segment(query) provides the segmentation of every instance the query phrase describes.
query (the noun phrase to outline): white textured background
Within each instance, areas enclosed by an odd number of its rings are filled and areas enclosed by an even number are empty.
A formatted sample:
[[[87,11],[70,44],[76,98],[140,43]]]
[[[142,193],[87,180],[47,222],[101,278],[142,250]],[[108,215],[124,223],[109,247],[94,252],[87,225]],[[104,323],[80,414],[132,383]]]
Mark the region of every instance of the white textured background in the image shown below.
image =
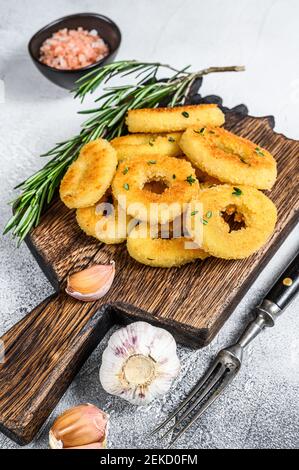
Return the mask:
[[[247,69],[246,73],[209,76],[204,81],[201,93],[222,95],[225,106],[233,106],[243,102],[247,104],[252,115],[274,115],[276,119],[276,130],[298,140],[299,76],[298,52],[299,40],[299,4],[297,0],[108,0],[0,0],[0,78],[5,82],[5,103],[0,104],[1,212],[0,229],[10,215],[10,208],[5,204],[14,196],[13,187],[44,163],[37,157],[56,142],[77,132],[81,118],[74,113],[80,107],[67,92],[54,86],[39,74],[31,62],[27,52],[27,43],[33,33],[50,21],[66,14],[85,11],[94,11],[109,16],[119,24],[123,34],[123,41],[118,57],[168,62],[179,67],[190,63],[194,69],[215,65],[245,64]],[[263,333],[249,349],[244,367],[227,392],[179,442],[177,446],[185,448],[299,448],[299,297],[287,311],[276,327]],[[258,302],[278,273],[298,248],[298,228],[288,239],[211,345],[203,350],[195,351],[179,347],[183,369],[170,395],[148,407],[137,409],[104,393],[98,381],[98,368],[105,340],[90,358],[61,401],[54,415],[73,404],[87,401],[92,402],[111,413],[111,430],[109,442],[110,447],[154,447],[160,444],[145,441],[143,434],[169,412],[191,387],[220,347],[232,341],[247,321],[251,306]],[[53,291],[26,247],[16,248],[10,237],[0,238],[1,257],[0,294],[0,333],[4,332]],[[43,432],[29,447],[47,447],[48,423]],[[0,434],[0,448],[18,447],[12,441]],[[3,89],[0,81],[0,103]]]

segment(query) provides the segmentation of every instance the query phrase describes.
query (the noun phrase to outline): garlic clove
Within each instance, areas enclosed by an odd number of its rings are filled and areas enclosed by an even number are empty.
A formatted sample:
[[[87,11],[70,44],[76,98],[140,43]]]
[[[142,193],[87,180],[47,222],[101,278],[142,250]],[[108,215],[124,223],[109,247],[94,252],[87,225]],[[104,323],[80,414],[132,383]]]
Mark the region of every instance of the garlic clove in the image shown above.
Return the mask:
[[[91,444],[100,444],[104,449],[108,431],[108,424],[109,416],[95,406],[90,404],[83,404],[67,410],[56,419],[49,433],[49,444],[52,449],[59,449],[90,445]]]
[[[79,449],[106,449],[106,444],[105,442],[103,443],[97,443],[87,444],[82,446],[78,446],[66,448],[66,450]]]
[[[163,329],[155,327],[145,322],[136,322],[115,332],[111,337],[107,347],[102,356],[102,364],[100,370],[100,380],[103,387],[107,392],[121,397],[134,404],[141,405],[149,403],[154,399],[164,395],[169,389],[174,379],[178,375],[180,368],[180,363],[176,353],[176,344],[174,339],[170,333]]]
[[[108,292],[113,282],[115,274],[115,262],[111,261],[110,265],[96,265],[79,272],[73,274],[68,277],[66,291],[69,295],[79,300],[89,302],[98,300]]]

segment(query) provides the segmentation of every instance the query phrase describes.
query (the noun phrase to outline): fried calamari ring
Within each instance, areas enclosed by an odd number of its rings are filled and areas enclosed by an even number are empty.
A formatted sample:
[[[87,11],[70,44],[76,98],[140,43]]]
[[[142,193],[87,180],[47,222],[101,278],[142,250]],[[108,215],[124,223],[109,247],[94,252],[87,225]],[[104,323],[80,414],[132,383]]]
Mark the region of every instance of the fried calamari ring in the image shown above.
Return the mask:
[[[149,155],[156,154],[176,157],[182,154],[182,151],[178,144],[181,135],[178,131],[177,133],[161,134],[132,134],[114,139],[110,142],[111,144],[117,152],[118,160],[123,160],[127,158],[131,158],[142,155]]]
[[[237,136],[222,128],[203,127],[199,128],[187,129],[181,138],[180,145],[183,151],[195,166],[199,167],[203,171],[223,182],[234,184],[243,184],[254,187],[258,189],[271,189],[276,179],[277,173],[276,166],[276,162],[272,155],[266,150],[261,148],[254,143],[244,138]]]
[[[93,237],[106,244],[116,244],[124,242],[127,236],[127,226],[129,222],[129,218],[123,210],[116,204],[111,204],[109,201],[109,195],[106,193],[102,199],[96,204],[90,207],[77,209],[76,216],[77,221],[81,229],[88,235]]]
[[[149,132],[153,133],[158,132],[165,132],[182,131],[191,126],[220,126],[224,124],[225,120],[224,114],[216,104],[203,104],[201,105],[192,105],[170,108],[172,107],[164,108],[140,109],[129,110],[126,120],[128,126],[129,132],[135,133],[136,132]]]
[[[79,156],[75,162],[71,164],[62,180],[60,187],[60,196],[65,205],[70,208],[81,208],[93,205],[103,196],[110,185],[116,169],[117,163],[117,159],[116,152],[107,140],[102,139],[98,139],[85,145],[81,150]]]
[[[195,172],[190,163],[184,160],[171,157],[156,155],[150,157],[146,156],[130,159],[120,163],[117,171],[112,183],[112,191],[119,204],[126,210],[128,214],[137,219],[143,221],[147,221],[153,224],[164,223],[172,220],[181,214],[185,208],[183,206],[197,196],[199,188],[198,182],[195,176]],[[162,182],[166,185],[166,189],[160,194],[155,193],[147,189],[145,185],[152,181],[158,181]]]
[[[241,259],[249,256],[263,246],[274,230],[277,217],[277,211],[275,205],[266,195],[254,188],[246,186],[240,186],[236,187],[225,184],[202,190],[199,194],[197,201],[193,201],[189,206],[186,221],[189,233],[191,237],[203,250],[216,257],[227,259]],[[237,215],[235,220],[243,222],[243,227],[238,230],[231,230],[229,224],[224,220],[223,216],[227,209],[230,215],[233,210]]]
[[[131,231],[127,239],[127,248],[129,253],[132,258],[141,263],[149,266],[165,268],[178,267],[196,260],[199,259],[203,260],[209,256],[209,255],[202,250],[194,246],[194,245],[191,241],[184,237],[167,239],[157,238],[151,238],[149,227],[145,224],[140,224]]]

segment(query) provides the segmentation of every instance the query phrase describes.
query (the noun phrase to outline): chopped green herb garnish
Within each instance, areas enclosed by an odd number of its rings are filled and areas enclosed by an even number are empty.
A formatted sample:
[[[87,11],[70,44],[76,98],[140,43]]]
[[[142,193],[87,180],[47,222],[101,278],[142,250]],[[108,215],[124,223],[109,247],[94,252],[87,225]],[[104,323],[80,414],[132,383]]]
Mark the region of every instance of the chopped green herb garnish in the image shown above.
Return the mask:
[[[239,158],[241,162],[250,166],[250,165],[243,157],[239,156]]]
[[[157,163],[156,160],[150,160],[147,162],[150,166],[152,164],[156,164]]]
[[[191,212],[191,216],[197,215],[196,214],[200,211],[196,210]]]
[[[214,134],[216,133],[212,130],[210,130],[209,132],[210,134]]]
[[[232,194],[233,195],[237,196],[241,196],[243,194],[241,190],[239,188],[235,187],[233,188],[234,190]]]
[[[212,217],[212,211],[208,211],[206,214],[206,218],[209,219]]]
[[[202,128],[199,130],[194,130],[195,133],[199,134],[203,134],[205,130],[204,126],[203,128]]]
[[[153,146],[155,142],[156,138],[157,137],[151,137],[149,140],[148,144],[151,146]]]
[[[129,184],[127,183],[126,182],[123,186],[124,189],[128,191],[129,189]]]
[[[258,146],[257,148],[256,146],[255,151],[259,156],[264,156],[262,157],[266,156],[264,154]]]
[[[174,138],[170,136],[168,139],[169,142],[175,142],[175,139]]]
[[[203,225],[207,225],[208,223],[208,221],[206,219],[200,218],[200,220]]]
[[[185,118],[189,118],[189,113],[185,111],[183,111],[182,114]]]
[[[191,175],[187,177],[186,180],[191,186],[194,182],[195,184],[196,179]]]
[[[173,179],[176,179],[176,175],[174,173],[172,176]]]
[[[128,167],[125,167],[124,171],[123,169],[123,174],[126,175],[128,173],[129,169]]]

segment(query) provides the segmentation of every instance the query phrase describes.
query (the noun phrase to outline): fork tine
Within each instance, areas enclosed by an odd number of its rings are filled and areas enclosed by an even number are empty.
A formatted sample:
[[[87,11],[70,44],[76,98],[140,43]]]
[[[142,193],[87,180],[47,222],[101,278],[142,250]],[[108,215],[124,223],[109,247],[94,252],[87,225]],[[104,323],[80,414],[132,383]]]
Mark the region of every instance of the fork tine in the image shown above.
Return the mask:
[[[173,426],[162,436],[162,440],[164,438],[182,423],[187,416],[192,412],[194,408],[196,408],[205,397],[213,388],[225,373],[226,367],[225,365],[221,364],[221,367],[213,377],[211,381],[204,387],[202,389],[199,395],[196,399],[186,411],[180,416],[179,420],[175,422]]]
[[[148,436],[152,436],[157,433],[173,419],[190,401],[194,396],[201,388],[210,377],[215,370],[219,365],[220,364],[218,360],[216,360],[210,367],[202,378],[195,386],[191,391],[189,394],[181,404],[170,414],[168,418],[155,428]]]
[[[225,389],[230,383],[234,377],[235,375],[236,374],[231,374],[229,373],[224,379],[223,381],[218,388],[215,389],[213,393],[205,403],[203,404],[190,421],[175,437],[170,443],[167,448],[169,448],[178,440],[180,436],[188,430],[196,420],[200,418],[202,415],[211,405],[216,399]]]

